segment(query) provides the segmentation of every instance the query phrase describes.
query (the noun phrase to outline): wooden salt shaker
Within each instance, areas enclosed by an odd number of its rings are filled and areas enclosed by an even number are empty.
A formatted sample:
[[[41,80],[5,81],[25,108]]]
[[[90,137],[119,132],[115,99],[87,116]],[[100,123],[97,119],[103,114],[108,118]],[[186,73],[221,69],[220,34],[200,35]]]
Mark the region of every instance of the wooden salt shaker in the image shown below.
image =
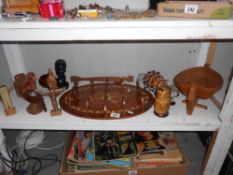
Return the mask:
[[[168,116],[169,112],[170,105],[171,99],[171,90],[169,86],[165,85],[157,89],[155,97],[154,110],[155,115],[157,115],[159,117],[164,117]]]

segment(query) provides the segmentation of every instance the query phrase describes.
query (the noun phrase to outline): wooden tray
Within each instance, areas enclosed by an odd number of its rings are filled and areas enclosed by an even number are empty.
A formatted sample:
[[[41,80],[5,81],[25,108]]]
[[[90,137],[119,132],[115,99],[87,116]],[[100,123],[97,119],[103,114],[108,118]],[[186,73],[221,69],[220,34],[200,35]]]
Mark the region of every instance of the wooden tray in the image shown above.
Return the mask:
[[[59,101],[62,109],[71,114],[77,116],[86,118],[97,119],[121,119],[135,116],[140,114],[148,110],[153,104],[154,99],[152,95],[147,91],[137,86],[132,85],[128,84],[114,83],[98,83],[94,84],[90,84],[79,86],[75,86],[70,90],[63,94]]]

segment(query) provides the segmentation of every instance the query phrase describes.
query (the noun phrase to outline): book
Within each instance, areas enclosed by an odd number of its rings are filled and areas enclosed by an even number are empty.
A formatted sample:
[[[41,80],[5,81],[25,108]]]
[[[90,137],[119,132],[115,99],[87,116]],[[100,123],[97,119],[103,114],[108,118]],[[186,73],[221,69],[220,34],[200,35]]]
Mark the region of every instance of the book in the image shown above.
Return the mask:
[[[70,148],[67,155],[67,162],[71,161],[75,161],[74,162],[78,160],[78,148],[76,140],[77,142],[77,132],[76,132],[73,137]]]
[[[163,154],[158,154],[154,153],[150,154],[143,154],[138,156],[139,163],[140,162],[165,162],[169,163],[167,162],[174,163],[179,163],[183,161],[183,156],[180,150],[177,147],[177,149],[165,151],[165,153]]]
[[[95,153],[95,160],[105,160],[118,159],[122,157],[121,153],[120,146],[117,142],[117,140],[115,132],[107,131],[96,131],[94,134]]]
[[[183,155],[176,141],[175,134],[172,132],[158,132],[159,137],[158,140],[160,144],[164,146],[165,150],[163,154],[157,152],[149,154],[140,154],[135,161],[138,165],[143,166],[145,166],[153,164],[177,164],[182,162],[183,160]]]
[[[95,160],[94,136],[92,131],[76,131],[76,132],[73,138],[70,149],[67,156],[67,160],[75,162],[79,162],[83,160],[87,160],[91,161]]]
[[[165,148],[166,151],[176,149],[178,148],[177,140],[176,139],[175,134],[174,132],[170,132],[166,131],[167,132],[158,132],[159,138],[159,142],[162,143]]]
[[[131,167],[132,165],[132,160],[129,158],[120,158],[122,159],[118,159],[106,160],[102,162],[106,165],[112,166],[110,167],[123,168]]]
[[[139,167],[153,167],[158,166],[169,165],[178,164],[177,162],[173,162],[167,161],[169,162],[163,161],[159,162],[161,161],[147,162],[141,162],[137,160],[135,161],[134,162],[134,166]]]
[[[105,170],[114,169],[126,169],[132,166],[132,160],[128,158],[124,158],[120,159],[107,160],[101,161],[83,161],[85,160],[78,162],[67,162],[71,165],[73,165],[73,170],[76,172],[92,172],[96,170],[96,171],[101,170],[101,171]]]
[[[137,152],[136,145],[135,145],[132,132],[126,131],[117,131],[116,134],[116,140],[118,141],[116,141],[120,147],[121,155],[123,157],[131,157],[136,156]]]
[[[159,137],[158,132],[152,131],[136,131],[138,132],[134,132],[134,140],[137,148],[137,152],[140,154],[158,153],[163,154],[165,150],[165,147],[161,144],[159,142]]]

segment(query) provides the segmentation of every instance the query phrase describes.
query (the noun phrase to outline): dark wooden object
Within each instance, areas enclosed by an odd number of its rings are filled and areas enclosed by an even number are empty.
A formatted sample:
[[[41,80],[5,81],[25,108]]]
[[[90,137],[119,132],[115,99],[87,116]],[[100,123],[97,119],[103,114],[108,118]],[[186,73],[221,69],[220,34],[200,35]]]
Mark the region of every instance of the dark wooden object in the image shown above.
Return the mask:
[[[40,76],[39,81],[39,83],[42,87],[47,88],[48,88],[47,81],[48,74],[43,74],[45,75]]]
[[[40,93],[34,90],[30,89],[29,89],[25,91],[23,96],[25,100],[29,102],[30,103],[27,108],[27,112],[34,115],[38,114],[44,110],[45,111],[47,111],[47,109],[42,96]]]
[[[59,101],[62,109],[71,114],[81,117],[95,119],[121,119],[135,116],[144,112],[152,106],[153,102],[153,97],[150,93],[143,89],[138,86],[126,84],[123,82],[127,81],[133,82],[133,76],[123,77],[91,77],[87,78],[72,76],[71,80],[74,84],[73,88],[62,95]],[[81,81],[88,81],[88,84],[83,85],[79,86]]]
[[[67,87],[65,88],[68,89],[69,85],[69,84],[66,80],[66,74],[65,76],[66,68],[66,64],[65,60],[61,59],[58,59],[55,63],[55,69],[57,77],[57,84],[59,88]]]
[[[175,84],[180,91],[187,97],[185,101],[186,102],[187,112],[188,115],[191,115],[193,111],[195,106],[202,107],[200,108],[207,109],[207,106],[203,105],[197,103],[198,99],[207,99],[211,97],[214,93],[221,89],[221,88],[223,84],[223,79],[220,74],[215,71],[212,69],[207,65],[203,66],[205,67],[196,67],[184,70],[182,72],[175,76],[174,80]]]

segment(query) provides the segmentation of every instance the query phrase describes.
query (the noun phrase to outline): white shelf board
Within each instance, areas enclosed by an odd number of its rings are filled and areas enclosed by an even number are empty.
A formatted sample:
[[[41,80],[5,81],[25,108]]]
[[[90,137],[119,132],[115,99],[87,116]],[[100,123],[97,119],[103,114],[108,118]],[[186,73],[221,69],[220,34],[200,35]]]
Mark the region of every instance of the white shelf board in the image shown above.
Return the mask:
[[[177,18],[156,17],[144,19],[133,19],[117,20],[101,18],[97,19],[85,19],[69,20],[62,19],[55,21],[51,21],[34,16],[32,21],[22,21],[19,19],[14,19],[4,18],[0,19],[0,41],[63,41],[86,40],[198,40],[221,39],[233,39],[233,18],[224,20],[208,19],[199,19]]]
[[[8,117],[4,116],[4,110],[2,104],[0,107],[0,129],[28,129],[51,130],[122,130],[135,131],[139,130],[144,131],[144,130],[177,131],[211,131],[215,130],[219,127],[221,123],[218,117],[220,112],[214,104],[209,100],[199,100],[199,103],[208,105],[208,110],[198,109],[200,108],[195,108],[193,113],[190,117],[186,113],[186,108],[182,101],[185,98],[181,94],[180,97],[176,98],[175,97],[176,105],[171,107],[169,116],[165,118],[160,118],[155,116],[153,112],[153,106],[146,112],[141,115],[126,119],[108,120],[99,120],[87,119],[73,116],[63,111],[61,116],[51,117],[49,112],[43,112],[37,115],[31,115],[26,112],[27,102],[20,98],[19,98],[12,92],[11,94],[13,103],[16,108],[17,112],[16,114]],[[45,103],[47,104],[48,110],[51,109],[51,103],[48,97],[45,97]]]

